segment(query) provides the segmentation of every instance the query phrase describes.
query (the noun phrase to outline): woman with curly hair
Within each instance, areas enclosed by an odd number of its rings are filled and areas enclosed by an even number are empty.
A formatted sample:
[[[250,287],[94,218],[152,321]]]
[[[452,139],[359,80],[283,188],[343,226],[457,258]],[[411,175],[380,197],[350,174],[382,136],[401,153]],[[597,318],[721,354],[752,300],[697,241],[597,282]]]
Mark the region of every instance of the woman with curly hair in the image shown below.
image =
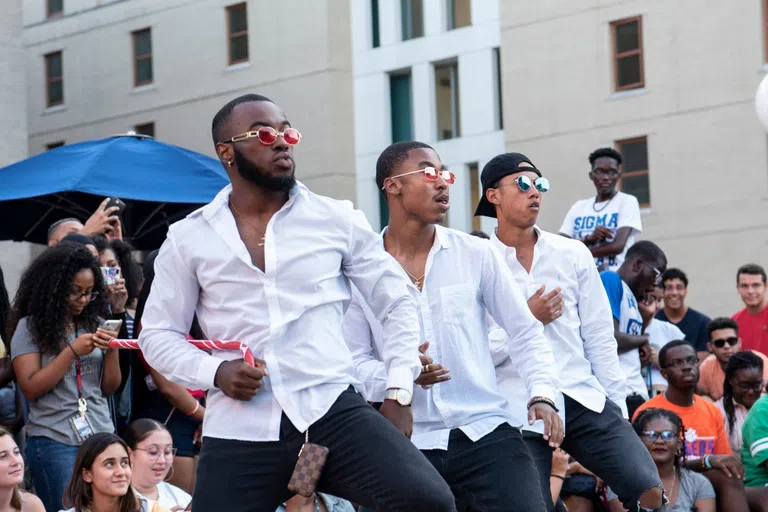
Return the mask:
[[[649,408],[639,413],[633,423],[634,428],[653,458],[665,489],[665,494],[669,500],[668,508],[663,509],[670,512],[716,512],[716,501],[714,488],[707,478],[700,474],[685,468],[684,426],[680,417],[672,411],[656,408]],[[609,489],[607,495],[610,512],[624,512],[625,510],[615,494]]]
[[[121,378],[117,350],[109,348],[108,343],[118,332],[99,328],[107,312],[102,275],[97,261],[88,250],[80,246],[63,242],[47,250],[31,263],[24,273],[12,309],[10,327],[12,332],[11,353],[18,383],[29,404],[26,453],[34,485],[47,510],[60,510],[63,491],[70,479],[78,447],[88,437],[98,432],[114,432],[106,399],[119,387]]]

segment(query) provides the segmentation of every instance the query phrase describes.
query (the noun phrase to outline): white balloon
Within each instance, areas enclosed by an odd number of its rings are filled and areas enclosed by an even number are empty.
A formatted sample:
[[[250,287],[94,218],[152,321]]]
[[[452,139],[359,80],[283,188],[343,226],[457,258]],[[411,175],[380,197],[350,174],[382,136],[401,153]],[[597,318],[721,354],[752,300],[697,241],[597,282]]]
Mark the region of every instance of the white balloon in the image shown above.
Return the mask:
[[[755,104],[757,116],[764,129],[768,132],[768,75],[766,75],[758,87],[755,100]]]

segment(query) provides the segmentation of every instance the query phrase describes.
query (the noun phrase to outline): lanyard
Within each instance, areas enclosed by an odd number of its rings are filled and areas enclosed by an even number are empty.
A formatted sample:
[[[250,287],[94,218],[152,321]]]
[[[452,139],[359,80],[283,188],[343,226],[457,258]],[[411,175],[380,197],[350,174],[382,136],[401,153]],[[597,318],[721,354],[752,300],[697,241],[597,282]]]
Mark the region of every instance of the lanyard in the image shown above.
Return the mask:
[[[81,366],[81,357],[77,355],[76,360],[76,376],[78,392],[78,410],[81,416],[84,416],[87,409],[87,403],[83,395],[82,375]],[[75,323],[75,337],[78,331],[76,320]]]

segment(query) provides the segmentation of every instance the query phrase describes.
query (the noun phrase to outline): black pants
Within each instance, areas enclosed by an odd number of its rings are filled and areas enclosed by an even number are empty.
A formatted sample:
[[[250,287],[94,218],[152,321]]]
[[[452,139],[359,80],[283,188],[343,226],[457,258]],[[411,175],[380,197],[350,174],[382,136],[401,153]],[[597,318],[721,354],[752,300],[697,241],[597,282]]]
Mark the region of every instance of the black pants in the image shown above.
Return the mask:
[[[450,512],[456,510],[450,488],[420,451],[387,420],[365,402],[362,397],[351,388],[340,395],[327,414],[310,427],[310,441],[329,448],[328,458],[316,491],[331,494],[382,511],[421,511]],[[193,501],[194,512],[273,511],[290,496],[287,485],[295,465],[304,437],[283,414],[279,442],[252,442],[205,438],[198,466]]]
[[[648,451],[629,423],[622,416],[619,407],[608,399],[602,413],[597,413],[585,407],[565,394],[565,437],[561,447],[585,467],[605,481],[619,497],[627,510],[636,510],[639,497],[652,487],[662,487],[656,466]],[[549,493],[549,485],[551,470],[552,450],[540,434],[524,431],[523,436],[539,471],[540,485],[547,489],[547,506],[550,511],[555,509]]]
[[[424,450],[423,452],[448,483],[452,490],[459,510],[486,512],[542,512],[546,509],[533,458],[529,452],[519,430],[505,423],[476,442],[472,442],[461,430],[453,429],[450,434],[448,450]],[[546,492],[549,497],[549,487],[547,483]]]

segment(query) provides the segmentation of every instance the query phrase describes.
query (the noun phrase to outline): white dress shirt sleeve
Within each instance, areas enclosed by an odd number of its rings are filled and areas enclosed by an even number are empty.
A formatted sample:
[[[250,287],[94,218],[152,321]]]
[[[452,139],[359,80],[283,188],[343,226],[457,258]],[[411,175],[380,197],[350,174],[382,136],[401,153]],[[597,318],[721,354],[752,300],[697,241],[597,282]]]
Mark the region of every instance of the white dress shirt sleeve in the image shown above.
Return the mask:
[[[207,390],[213,388],[215,376],[219,366],[223,361],[191,345],[187,339],[199,296],[199,283],[176,246],[172,229],[154,262],[155,275],[141,321],[142,329],[140,334],[139,345],[148,364],[170,380],[191,389]]]
[[[506,332],[508,339],[508,352],[516,367],[517,372],[523,379],[530,397],[541,396],[549,398],[554,401],[557,380],[555,374],[555,362],[551,346],[544,333],[544,327],[533,315],[528,306],[527,301],[509,269],[491,244],[487,244],[482,263],[482,290],[484,303],[491,316]]]
[[[382,324],[381,356],[387,368],[387,388],[397,388],[404,389],[412,393],[414,380],[419,376],[421,367],[418,349],[419,345],[420,329],[416,303],[407,289],[407,281],[398,268],[396,260],[385,251],[380,235],[372,231],[363,213],[357,210],[350,209],[349,214],[350,221],[349,248],[343,259],[344,272],[357,288],[361,296]]]
[[[489,335],[489,342],[492,359],[495,367],[500,365],[510,357],[506,332],[496,323],[490,315],[487,315],[487,323]]]
[[[585,356],[592,366],[592,372],[606,391],[608,398],[621,408],[625,418],[628,416],[626,404],[626,378],[620,367],[610,302],[590,252],[585,246],[577,247],[578,261],[577,275],[579,284],[578,311],[581,323],[581,336],[583,340]]]
[[[375,342],[371,328],[360,301],[357,290],[353,290],[351,302],[344,316],[342,327],[344,338],[351,352],[356,369],[358,378],[365,386],[365,399],[372,402],[383,402],[387,386],[387,371],[384,363],[377,358],[374,348]]]

